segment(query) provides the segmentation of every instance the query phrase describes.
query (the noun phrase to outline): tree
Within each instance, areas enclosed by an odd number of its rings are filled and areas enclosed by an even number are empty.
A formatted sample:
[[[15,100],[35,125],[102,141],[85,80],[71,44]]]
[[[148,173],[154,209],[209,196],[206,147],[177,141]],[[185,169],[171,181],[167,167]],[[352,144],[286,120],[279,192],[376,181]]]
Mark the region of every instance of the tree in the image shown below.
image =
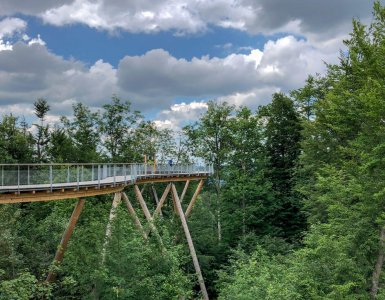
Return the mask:
[[[222,170],[227,156],[230,150],[230,139],[229,124],[231,115],[234,111],[234,107],[225,102],[219,103],[212,101],[208,101],[208,111],[200,118],[199,122],[194,125],[185,127],[184,131],[188,138],[191,151],[194,156],[202,158],[208,163],[214,164],[214,184],[217,197],[217,205],[216,212],[218,241],[221,241],[221,210],[222,203],[221,198]]]
[[[302,117],[309,121],[314,119],[315,115],[314,106],[317,101],[324,99],[326,94],[331,87],[331,82],[330,78],[321,76],[318,74],[315,76],[309,75],[305,82],[305,86],[291,92],[291,96],[294,100],[296,107],[298,111]]]
[[[137,123],[141,116],[138,111],[131,112],[131,103],[127,101],[123,102],[116,96],[112,96],[112,104],[103,105],[104,110],[99,121],[100,130],[104,137],[104,147],[108,150],[108,155],[113,162],[121,161],[123,159],[122,155],[125,150],[125,146],[130,138],[130,134],[133,128]]]
[[[242,107],[237,110],[236,114],[229,122],[229,126],[231,146],[231,150],[227,158],[224,173],[223,200],[223,223],[224,239],[229,247],[235,247],[240,244],[245,248],[253,248],[255,245],[255,239],[261,239],[267,235],[272,235],[276,234],[275,225],[268,220],[274,212],[275,207],[273,193],[270,180],[267,175],[267,160],[266,153],[263,142],[263,127],[259,120],[258,115],[254,114],[247,107]]]
[[[0,124],[0,155],[2,163],[25,162],[23,163],[31,162],[33,154],[34,140],[30,132],[26,131],[25,128],[20,128],[18,125],[18,118],[11,114],[3,116],[2,120]]]
[[[50,107],[45,99],[40,98],[34,102],[35,114],[40,120],[40,124],[34,124],[37,128],[37,132],[35,138],[37,150],[36,155],[37,162],[45,162],[47,159],[47,151],[46,147],[49,142],[49,125],[44,125],[45,118],[47,114],[50,109]]]
[[[52,129],[49,147],[49,156],[52,161],[59,163],[61,162],[70,163],[75,161],[77,156],[79,155],[73,141],[64,128],[61,128],[57,126]]]
[[[272,103],[260,110],[261,117],[266,119],[266,127],[265,131],[266,141],[265,147],[267,152],[268,160],[269,176],[276,195],[275,200],[277,208],[274,214],[274,221],[281,230],[282,237],[291,239],[302,232],[305,227],[305,219],[301,211],[301,206],[299,196],[295,191],[295,175],[296,167],[301,150],[301,132],[302,128],[298,114],[291,99],[280,93],[275,93],[273,97]]]
[[[71,121],[64,117],[61,120],[68,135],[70,137],[75,148],[75,154],[70,159],[75,162],[95,162],[99,161],[101,156],[98,152],[100,144],[100,140],[101,134],[99,133],[98,122],[98,114],[92,111],[85,105],[81,103],[73,104],[74,117]],[[61,139],[62,143],[66,143],[66,147],[70,147],[69,142],[61,132],[57,132],[56,138]]]

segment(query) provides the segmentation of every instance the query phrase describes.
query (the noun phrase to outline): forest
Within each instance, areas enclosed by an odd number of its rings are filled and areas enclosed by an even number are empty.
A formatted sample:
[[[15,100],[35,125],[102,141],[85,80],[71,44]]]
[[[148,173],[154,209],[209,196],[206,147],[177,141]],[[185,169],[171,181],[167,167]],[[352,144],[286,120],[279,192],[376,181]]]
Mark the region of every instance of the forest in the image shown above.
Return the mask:
[[[63,117],[54,126],[45,119],[50,110],[49,100],[37,99],[34,104],[36,119],[29,125],[23,117],[12,114],[2,115],[0,121],[0,163],[93,162],[143,162],[143,154],[154,154],[159,163],[166,163],[170,159],[180,164],[198,161],[214,164],[214,174],[207,180],[188,221],[210,299],[385,299],[384,279],[385,239],[385,7],[375,1],[372,20],[369,26],[353,19],[353,29],[345,43],[347,51],[341,51],[338,64],[327,66],[327,73],[310,75],[302,87],[287,94],[274,93],[270,103],[253,111],[246,107],[236,107],[224,102],[209,101],[207,110],[196,123],[184,127],[182,133],[157,128],[153,122],[145,120],[140,112],[132,110],[130,103],[115,96],[97,112],[80,103],[74,105],[72,117]],[[167,251],[160,252],[156,236],[145,242],[122,206],[114,220],[105,263],[101,263],[101,255],[112,198],[110,194],[88,198],[61,265],[52,265],[54,255],[75,203],[71,200],[0,205],[0,299],[200,299],[201,295],[179,219],[174,213],[170,199],[165,203],[164,216],[155,222]],[[45,283],[45,277],[53,267],[58,275],[55,282]],[[193,194],[194,186],[187,193]]]

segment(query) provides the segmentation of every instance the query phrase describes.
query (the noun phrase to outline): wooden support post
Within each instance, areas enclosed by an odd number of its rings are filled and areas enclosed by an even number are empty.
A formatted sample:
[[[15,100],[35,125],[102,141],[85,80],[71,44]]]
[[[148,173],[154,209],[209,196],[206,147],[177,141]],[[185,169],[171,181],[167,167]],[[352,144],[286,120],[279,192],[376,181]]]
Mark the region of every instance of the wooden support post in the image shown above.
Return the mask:
[[[187,180],[181,196],[180,198],[180,202],[182,203],[188,188],[190,181],[191,180]]]
[[[200,181],[196,190],[185,213],[186,217],[187,219],[191,213],[192,209],[199,194],[203,187],[204,181],[205,180],[200,180]]]
[[[172,192],[171,194],[173,202],[174,213],[177,214],[178,214],[178,213],[176,205],[176,199],[174,193]],[[172,184],[173,186],[175,185],[173,184]],[[178,198],[179,200],[179,195]],[[177,194],[177,191],[176,192]]]
[[[159,202],[153,215],[153,219],[154,218],[159,214],[161,214],[161,209],[169,193],[171,188],[171,184],[168,184]]]
[[[149,211],[138,186],[136,185],[134,185],[134,189],[136,196],[137,199],[149,224],[150,228],[150,230],[154,232],[157,237],[162,249],[163,250],[164,250],[163,243],[159,234],[156,229],[155,225],[153,223],[153,219]]]
[[[146,184],[145,183],[140,191],[142,195],[143,193],[144,192],[146,188]]]
[[[203,299],[207,300],[209,299],[205,284],[200,267],[199,263],[193,243],[189,230],[185,216],[178,196],[176,189],[174,184],[172,184],[172,192],[174,196],[176,201],[175,202],[178,214],[180,217],[182,225],[188,244],[189,248],[192,258],[195,270],[197,275],[203,298]]]
[[[144,231],[140,221],[129,199],[127,195],[123,192],[122,193],[122,198],[126,205],[128,211],[134,222],[134,223],[139,231],[141,231],[144,239],[147,239],[147,235]]]
[[[121,193],[119,192],[120,193],[115,193],[114,197],[110,211],[109,218],[107,225],[105,236],[105,239],[102,250],[102,264],[104,264],[105,260],[107,247],[112,233],[112,223],[116,216],[116,212],[117,208],[121,201]]]
[[[171,184],[168,184],[157,206],[155,211],[154,212],[152,216],[152,220],[155,220],[158,215],[161,214],[161,209],[171,189]],[[145,232],[147,236],[151,231],[152,230],[151,228]]]
[[[155,188],[154,184],[152,184],[151,187],[154,198],[157,206],[158,206],[159,202],[158,196]],[[163,212],[159,211],[160,215],[162,215],[162,213]]]
[[[61,263],[66,249],[70,238],[72,234],[79,217],[83,208],[85,201],[84,199],[79,199],[75,206],[67,227],[63,235],[59,246],[56,253],[54,260],[54,264],[58,264],[57,265]],[[56,275],[54,271],[50,271],[46,279],[46,282],[53,282],[55,279]]]

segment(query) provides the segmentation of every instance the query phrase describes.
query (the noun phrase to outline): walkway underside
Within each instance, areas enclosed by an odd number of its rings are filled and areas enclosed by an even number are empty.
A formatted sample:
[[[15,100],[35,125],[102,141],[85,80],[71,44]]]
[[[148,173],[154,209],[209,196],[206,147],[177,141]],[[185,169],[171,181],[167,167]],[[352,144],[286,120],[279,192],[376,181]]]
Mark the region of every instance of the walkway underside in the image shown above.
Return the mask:
[[[3,187],[4,192],[0,194],[0,204],[30,202],[37,202],[57,200],[80,198],[106,194],[110,194],[122,191],[126,186],[133,185],[129,178],[123,178],[123,176],[117,176],[104,179],[101,181],[88,181],[79,183],[48,184],[29,186],[28,185],[20,187],[16,186]],[[135,184],[170,182],[207,179],[208,173],[200,173],[198,174],[174,174],[142,176],[136,178]]]

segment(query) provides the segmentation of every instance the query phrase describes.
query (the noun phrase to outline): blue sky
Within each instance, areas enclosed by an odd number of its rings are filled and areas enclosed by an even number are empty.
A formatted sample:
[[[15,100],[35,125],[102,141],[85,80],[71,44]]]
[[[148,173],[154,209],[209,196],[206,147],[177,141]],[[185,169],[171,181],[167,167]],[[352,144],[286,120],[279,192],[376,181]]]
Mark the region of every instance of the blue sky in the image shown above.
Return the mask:
[[[101,59],[117,67],[120,59],[126,55],[140,55],[150,50],[159,48],[168,51],[173,57],[189,59],[208,55],[212,57],[224,57],[234,52],[241,53],[246,53],[255,48],[262,49],[265,43],[269,40],[274,40],[286,34],[282,33],[266,36],[262,34],[249,34],[248,32],[231,29],[225,29],[213,26],[209,28],[207,32],[181,36],[176,36],[173,31],[147,34],[137,33],[131,33],[120,30],[119,32],[110,33],[102,30],[96,30],[84,25],[77,24],[60,27],[44,24],[39,18],[22,16],[29,23],[26,32],[29,36],[34,36],[41,35],[51,51],[68,59],[72,57],[82,61],[90,65]]]
[[[61,115],[71,115],[72,105],[77,102],[82,102],[96,110],[109,101],[112,94],[131,101],[134,109],[141,110],[147,118],[155,120],[158,126],[177,129],[184,124],[195,120],[206,108],[207,100],[226,101],[235,105],[246,105],[253,109],[270,101],[272,93],[279,91],[286,92],[300,87],[308,75],[325,72],[324,61],[331,63],[337,62],[339,50],[344,48],[342,42],[351,30],[351,21],[354,16],[364,22],[370,21],[372,5],[371,1],[353,0],[294,0],[290,1],[278,0],[160,0],[156,2],[145,0],[92,0],[24,1],[2,0],[0,4],[0,115],[12,112],[17,115],[24,115],[29,121],[33,116],[32,103],[39,97],[46,98],[51,105],[49,120],[55,123]]]

